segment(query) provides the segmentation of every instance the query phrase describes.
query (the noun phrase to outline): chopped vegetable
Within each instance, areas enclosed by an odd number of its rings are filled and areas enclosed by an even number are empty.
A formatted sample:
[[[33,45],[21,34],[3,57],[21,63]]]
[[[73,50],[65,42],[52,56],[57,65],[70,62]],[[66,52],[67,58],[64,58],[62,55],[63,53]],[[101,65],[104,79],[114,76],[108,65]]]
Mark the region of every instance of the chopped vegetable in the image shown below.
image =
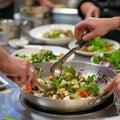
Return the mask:
[[[92,96],[93,97],[98,96],[100,94],[99,89],[100,91],[99,86],[96,82],[96,80],[95,75],[88,75],[87,78],[86,78],[78,72],[77,74],[76,70],[71,66],[63,66],[62,69],[61,74],[60,76],[56,76],[55,74],[50,75],[46,80],[42,80],[42,78],[40,78],[37,80],[43,83],[41,84],[44,84],[48,86],[50,85],[54,87],[54,90],[52,90],[44,92],[39,90],[39,91],[31,89],[34,90],[31,93],[31,90],[29,87],[25,87],[25,91],[33,94],[40,94],[40,96],[49,97],[47,98],[54,99],[64,99],[62,100],[70,99],[87,98]]]
[[[32,90],[31,86],[30,85],[26,85],[24,88],[24,92],[25,91],[28,93],[33,93]]]
[[[84,98],[88,97],[88,93],[84,90],[83,89],[80,93],[80,96]]]
[[[120,50],[116,50],[111,53],[107,53],[100,56],[98,55],[94,55],[92,58],[93,63],[100,64],[107,67],[117,70],[120,70]]]

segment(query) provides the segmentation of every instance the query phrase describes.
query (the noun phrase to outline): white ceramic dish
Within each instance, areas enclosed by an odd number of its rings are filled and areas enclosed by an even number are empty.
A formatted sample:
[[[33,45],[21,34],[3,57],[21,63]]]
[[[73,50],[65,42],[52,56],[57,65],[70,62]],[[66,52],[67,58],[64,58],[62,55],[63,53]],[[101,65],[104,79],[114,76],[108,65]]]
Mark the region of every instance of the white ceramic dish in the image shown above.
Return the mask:
[[[68,29],[74,32],[74,25],[68,24],[47,24],[49,25],[45,25],[34,28],[29,32],[30,36],[36,40],[37,40],[37,42],[48,44],[57,45],[63,45],[67,44],[74,39],[74,37],[62,38],[44,38],[43,35],[44,33],[49,32],[50,32],[51,29],[55,29],[55,28],[64,30],[68,30]]]
[[[28,44],[30,42],[24,37],[22,37],[19,39],[20,38],[12,39],[7,43],[11,46],[10,47],[14,48],[18,48],[17,44],[20,45],[22,45],[23,46]]]
[[[29,56],[33,53],[34,54],[35,53],[39,53],[37,52],[41,49],[44,49],[52,51],[55,55],[60,55],[61,53],[65,54],[70,50],[68,49],[63,47],[55,46],[47,46],[43,45],[45,46],[41,45],[43,46],[37,45],[25,45],[23,49],[17,50],[11,54],[14,56],[16,55],[14,54],[25,55]],[[72,59],[76,56],[74,54],[70,56],[67,61],[73,60]]]
[[[105,40],[112,44],[113,44],[113,50],[118,50],[120,48],[120,44],[118,42],[108,39],[104,38]],[[78,51],[75,52],[79,54],[81,55],[90,56],[97,54],[99,53],[97,52],[87,52],[78,50]],[[76,40],[71,41],[68,45],[69,49],[71,49],[75,47],[76,45],[75,46]],[[109,53],[107,52],[102,52],[105,53]],[[111,50],[110,52],[112,52]]]

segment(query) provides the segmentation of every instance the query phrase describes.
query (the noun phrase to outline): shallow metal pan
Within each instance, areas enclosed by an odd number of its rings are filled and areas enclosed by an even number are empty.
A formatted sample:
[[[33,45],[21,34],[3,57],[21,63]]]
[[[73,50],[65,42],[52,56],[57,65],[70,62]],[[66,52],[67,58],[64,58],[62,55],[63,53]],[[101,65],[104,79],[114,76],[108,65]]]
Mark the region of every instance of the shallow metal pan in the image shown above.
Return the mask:
[[[102,103],[109,97],[110,97],[111,94],[109,94],[109,95],[104,98],[106,99],[102,99],[98,102],[94,104],[89,104],[90,100],[94,98],[80,99],[76,99],[72,100],[74,99],[66,100],[58,100],[50,99],[45,97],[41,97],[35,96],[31,94],[27,93],[21,89],[21,93],[24,97],[25,98],[30,102],[35,105],[49,110],[61,112],[71,112],[87,110],[92,108]],[[98,73],[99,71],[103,74],[105,75],[105,80],[106,80],[110,81],[116,74],[116,72],[111,70],[112,69],[109,69],[105,67],[97,65],[91,63],[81,62],[73,61],[75,62],[67,62],[63,64],[65,65],[69,65],[74,67],[77,72],[80,71],[83,75],[84,76],[92,75]],[[50,74],[50,67],[52,63],[41,63],[33,65],[36,67],[42,67],[44,71],[43,72],[41,76],[42,77],[43,75],[43,77]]]

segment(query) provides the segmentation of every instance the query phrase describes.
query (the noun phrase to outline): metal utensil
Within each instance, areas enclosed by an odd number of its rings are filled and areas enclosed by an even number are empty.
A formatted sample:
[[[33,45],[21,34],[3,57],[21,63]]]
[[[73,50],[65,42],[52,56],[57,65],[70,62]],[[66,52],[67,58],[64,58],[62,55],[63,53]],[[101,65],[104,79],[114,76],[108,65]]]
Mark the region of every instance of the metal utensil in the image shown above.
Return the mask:
[[[49,91],[54,89],[52,86],[48,86],[43,84],[40,84],[36,82],[35,85],[36,83],[36,85],[39,89],[40,90],[44,92]]]
[[[47,84],[47,85],[40,82],[38,81],[40,80],[36,80],[35,85],[36,83],[36,85],[39,89],[40,90],[44,92],[49,91],[55,89],[51,84]],[[48,76],[40,78],[45,82],[47,82],[47,80]]]
[[[113,93],[109,92],[103,92],[101,95],[95,98],[90,101],[89,102],[90,105],[95,104],[97,104],[98,103],[106,98],[108,97],[106,96],[111,96],[109,95]]]
[[[77,50],[78,50],[83,47],[83,45],[87,42],[85,41],[81,38],[75,43],[77,44],[75,48],[71,49],[66,55],[65,53],[65,56],[58,61],[52,64],[52,66],[50,68],[50,73],[55,73],[53,72],[57,69],[61,71],[62,69],[62,65],[73,53]]]

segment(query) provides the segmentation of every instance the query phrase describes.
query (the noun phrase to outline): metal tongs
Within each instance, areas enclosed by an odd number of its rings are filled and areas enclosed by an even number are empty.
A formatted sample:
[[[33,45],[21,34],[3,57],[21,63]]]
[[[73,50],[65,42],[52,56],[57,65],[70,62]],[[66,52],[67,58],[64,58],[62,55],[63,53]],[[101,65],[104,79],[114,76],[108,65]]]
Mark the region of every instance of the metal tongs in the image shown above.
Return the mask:
[[[90,105],[99,103],[101,101],[105,99],[106,98],[108,98],[106,97],[112,94],[112,92],[103,92],[101,95],[89,101],[89,103]]]
[[[60,72],[62,71],[62,65],[73,53],[77,50],[78,50],[83,47],[83,45],[87,42],[85,41],[81,38],[76,42],[76,47],[72,49],[66,54],[65,55],[65,56],[58,61],[52,64],[52,66],[50,68],[50,73],[54,73],[56,69],[61,71]],[[60,73],[60,75],[61,75],[61,74]]]

